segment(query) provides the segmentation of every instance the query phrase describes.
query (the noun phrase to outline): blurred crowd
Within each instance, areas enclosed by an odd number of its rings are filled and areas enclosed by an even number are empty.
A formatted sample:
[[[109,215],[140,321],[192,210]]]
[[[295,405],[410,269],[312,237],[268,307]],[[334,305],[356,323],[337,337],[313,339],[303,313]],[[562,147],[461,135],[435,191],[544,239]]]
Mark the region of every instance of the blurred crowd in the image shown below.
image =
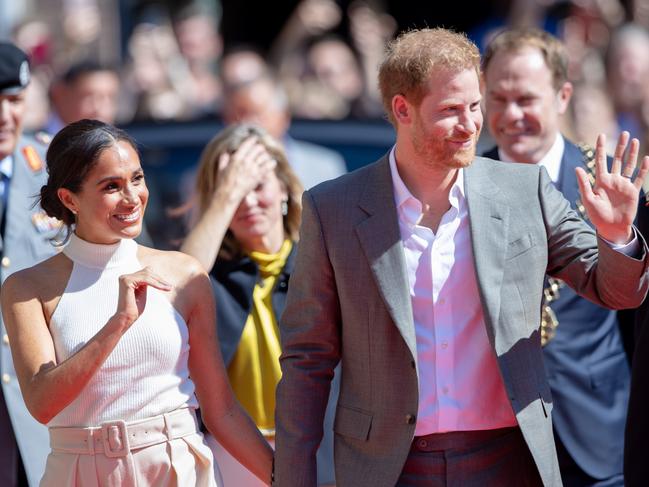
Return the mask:
[[[197,169],[174,175],[174,190],[188,197],[172,210],[154,176],[148,179],[152,201],[141,241],[167,247],[166,243],[149,241],[172,227],[172,217],[184,218],[184,241],[172,244],[197,259],[211,278],[218,304],[218,325],[229,379],[237,395],[268,440],[274,440],[274,391],[281,372],[277,360],[280,348],[277,319],[283,309],[295,252],[301,209],[299,200],[302,190],[344,174],[349,167],[338,152],[293,137],[289,131],[293,118],[312,120],[375,120],[384,118],[385,111],[377,85],[377,70],[388,42],[404,29],[441,23],[432,15],[419,25],[400,25],[387,0],[298,0],[270,45],[225,43],[221,29],[228,20],[218,0],[148,1],[128,23],[108,7],[129,4],[115,0],[30,0],[37,8],[28,9],[11,25],[11,40],[30,56],[31,83],[21,68],[28,65],[23,52],[18,76],[20,93],[4,93],[15,139],[0,145],[0,161],[30,169],[32,187],[21,191],[26,199],[43,185],[45,150],[51,136],[80,119],[96,119],[109,124],[160,123],[219,119],[227,127],[205,147]],[[532,139],[560,140],[560,154],[569,140],[593,144],[600,132],[607,133],[611,153],[623,130],[640,139],[639,153],[649,153],[649,51],[649,3],[637,0],[493,0],[493,15],[480,19],[468,34],[482,50],[504,27],[541,27],[563,40],[569,57],[568,76],[575,93],[556,135],[546,128],[564,112],[558,105],[525,120]],[[56,222],[30,205],[32,225],[6,226],[13,232],[30,230],[40,242],[58,227]],[[609,374],[628,378],[628,366],[617,327],[617,314],[606,311],[605,315],[623,371]],[[329,438],[318,455],[322,485],[333,481],[333,462]],[[4,174],[0,166],[0,196],[8,195],[8,180],[17,199],[20,175]],[[0,273],[13,271],[20,258],[8,255],[10,246],[4,245]],[[520,113],[533,111],[538,100],[514,99]],[[225,476],[241,474],[235,468],[228,474],[224,453],[215,453]],[[579,310],[566,290],[562,290],[566,310]],[[559,334],[553,344],[565,342],[577,350],[577,340]],[[577,318],[593,327],[594,315],[580,310]],[[540,91],[556,97],[556,87],[548,82]],[[244,333],[254,329],[263,347]],[[24,223],[28,215],[3,217]],[[254,376],[248,372],[250,362],[261,372]],[[13,376],[3,372],[2,380],[8,385]],[[489,156],[506,160],[497,149]],[[338,390],[335,376],[332,403]],[[26,246],[15,245],[17,256]],[[564,324],[573,317],[558,316]],[[619,416],[624,421],[626,401]],[[220,452],[218,440],[210,447]],[[520,162],[541,162],[516,158]]]
[[[26,122],[26,129],[54,132],[63,124],[84,116],[125,124],[134,121],[190,120],[222,114],[228,92],[263,76],[270,76],[282,87],[291,116],[308,119],[382,118],[375,73],[386,42],[399,30],[413,26],[399,26],[382,0],[354,0],[348,3],[331,0],[300,0],[270,45],[224,45],[220,29],[223,18],[218,0],[175,1],[176,7],[149,2],[134,21],[118,62],[104,63],[102,30],[114,24],[106,23],[97,0],[63,0],[63,33],[54,34],[58,19],[44,16],[49,12],[29,12],[13,28],[13,40],[31,56],[35,80],[30,86],[30,109]],[[628,130],[645,144],[649,133],[649,90],[643,81],[649,72],[649,11],[644,2],[624,2],[620,0],[511,0],[494,3],[493,15],[483,20],[469,33],[481,47],[502,27],[541,26],[563,39],[570,52],[570,78],[575,86],[575,99],[570,116],[566,118],[564,132],[577,141],[592,141],[596,133],[604,129],[613,141],[621,130]],[[437,18],[422,19],[422,26],[437,24]],[[110,53],[121,52],[117,46]]]

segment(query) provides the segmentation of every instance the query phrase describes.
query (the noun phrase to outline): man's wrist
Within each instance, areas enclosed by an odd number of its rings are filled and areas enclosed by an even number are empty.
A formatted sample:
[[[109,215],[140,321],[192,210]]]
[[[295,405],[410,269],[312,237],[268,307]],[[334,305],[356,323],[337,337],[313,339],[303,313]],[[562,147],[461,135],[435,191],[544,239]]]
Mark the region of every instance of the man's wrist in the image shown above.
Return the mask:
[[[622,246],[629,244],[633,239],[635,235],[632,226],[629,226],[626,231],[611,232],[607,231],[603,232],[599,230],[597,230],[598,235],[603,239],[610,244]]]

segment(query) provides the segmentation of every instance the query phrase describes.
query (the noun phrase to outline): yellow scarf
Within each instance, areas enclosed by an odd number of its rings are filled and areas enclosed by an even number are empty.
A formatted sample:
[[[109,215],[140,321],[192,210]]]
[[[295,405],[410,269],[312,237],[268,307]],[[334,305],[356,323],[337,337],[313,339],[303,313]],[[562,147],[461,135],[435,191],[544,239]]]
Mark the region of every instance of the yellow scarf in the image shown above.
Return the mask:
[[[279,361],[281,351],[277,321],[272,305],[272,292],[278,276],[284,267],[293,245],[290,240],[286,240],[277,254],[268,254],[256,251],[250,252],[250,258],[254,260],[259,267],[260,281],[254,286],[252,308],[245,324],[240,342],[228,369],[229,378],[236,397],[264,435],[273,436],[275,432],[274,414],[275,410],[275,390],[281,376]]]

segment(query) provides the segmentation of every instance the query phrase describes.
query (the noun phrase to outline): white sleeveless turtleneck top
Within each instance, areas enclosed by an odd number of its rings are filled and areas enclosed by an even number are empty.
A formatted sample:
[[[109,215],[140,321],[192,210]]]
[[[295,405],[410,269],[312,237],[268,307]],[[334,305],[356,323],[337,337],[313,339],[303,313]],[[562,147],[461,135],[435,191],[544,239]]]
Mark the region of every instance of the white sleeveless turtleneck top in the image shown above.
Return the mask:
[[[48,427],[78,427],[97,426],[106,421],[117,420],[131,421],[161,414],[185,406],[198,407],[188,369],[189,339],[188,329],[184,320],[161,291],[148,286],[145,311],[124,334],[112,352],[77,398],[48,423]],[[137,259],[137,242],[126,239],[112,245],[100,245],[87,242],[73,234],[63,253],[74,262],[69,281],[50,321],[50,332],[53,338],[58,364],[75,353],[101,329],[117,310],[119,286],[118,276],[138,271],[143,267]]]

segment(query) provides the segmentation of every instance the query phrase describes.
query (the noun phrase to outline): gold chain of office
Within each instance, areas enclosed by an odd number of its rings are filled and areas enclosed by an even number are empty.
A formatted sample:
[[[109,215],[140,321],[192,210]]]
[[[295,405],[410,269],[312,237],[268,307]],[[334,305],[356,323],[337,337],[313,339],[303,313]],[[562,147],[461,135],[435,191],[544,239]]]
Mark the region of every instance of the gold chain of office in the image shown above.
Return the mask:
[[[560,289],[564,286],[564,282],[556,278],[548,277],[547,281],[547,285],[544,289],[541,311],[541,322],[540,327],[541,343],[544,347],[555,335],[556,329],[559,325],[556,315],[549,305],[559,297],[560,293]],[[585,144],[579,144],[578,147],[582,155],[585,168],[591,183],[594,184],[595,180],[595,151],[593,147]],[[577,213],[585,220],[589,220],[586,211],[580,198],[575,203]]]

